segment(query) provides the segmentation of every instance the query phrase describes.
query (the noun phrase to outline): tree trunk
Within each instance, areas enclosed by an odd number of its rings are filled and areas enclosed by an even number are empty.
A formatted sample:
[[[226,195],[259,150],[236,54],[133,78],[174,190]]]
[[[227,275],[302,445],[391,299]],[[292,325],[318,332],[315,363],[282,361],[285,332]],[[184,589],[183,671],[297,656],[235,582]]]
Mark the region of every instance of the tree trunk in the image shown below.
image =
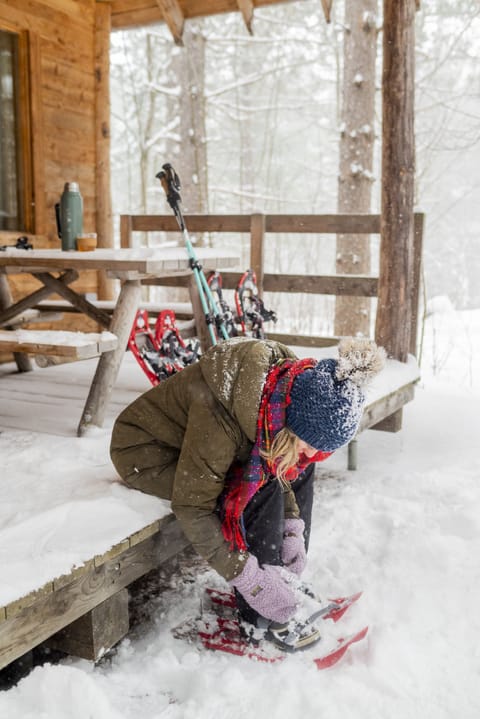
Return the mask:
[[[343,100],[342,104],[338,196],[338,213],[369,213],[371,209],[371,195],[374,140],[375,94],[375,74],[377,43],[376,17],[378,0],[365,0],[361,3],[356,0],[346,0],[345,9],[344,63],[343,76]],[[338,274],[364,274],[370,272],[370,238],[366,235],[337,235],[336,270]],[[359,334],[370,336],[370,298],[338,297],[336,301],[335,320],[335,335]]]
[[[182,203],[186,213],[204,213],[208,211],[208,194],[207,151],[205,117],[204,79],[205,75],[205,46],[206,42],[200,23],[190,22],[186,24],[183,37],[184,49],[180,50],[179,85],[182,89],[180,113],[180,140],[178,152],[178,169],[182,182]]]
[[[376,326],[376,341],[384,346],[392,357],[401,361],[406,361],[410,345],[410,336],[412,329],[413,240],[414,224],[413,208],[414,202],[415,168],[414,103],[415,3],[411,0],[384,0],[383,77],[382,136],[382,189],[381,234],[382,250],[380,268],[380,278]]]

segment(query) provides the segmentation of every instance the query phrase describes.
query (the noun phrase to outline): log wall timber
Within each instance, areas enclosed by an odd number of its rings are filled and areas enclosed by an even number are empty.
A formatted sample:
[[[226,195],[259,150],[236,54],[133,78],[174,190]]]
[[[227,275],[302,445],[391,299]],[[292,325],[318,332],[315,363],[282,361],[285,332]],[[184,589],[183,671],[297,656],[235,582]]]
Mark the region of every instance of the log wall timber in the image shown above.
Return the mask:
[[[34,212],[33,226],[28,234],[36,248],[58,248],[60,243],[56,229],[54,205],[58,201],[65,181],[78,181],[84,201],[84,231],[97,231],[96,178],[97,144],[96,137],[95,72],[96,0],[16,0],[0,0],[0,28],[19,33],[25,33],[28,39],[31,142],[30,154],[32,159]],[[36,289],[35,280],[26,275],[8,279],[14,300]],[[97,273],[87,273],[78,280],[77,286],[81,292],[97,292]],[[64,327],[70,329],[96,330],[95,325],[86,323],[80,316]],[[9,244],[25,232],[20,230],[0,234],[0,244]],[[102,165],[104,182],[109,183],[108,166]],[[99,233],[103,239],[105,231],[103,226]],[[101,7],[100,14],[105,15],[106,8]],[[56,323],[55,328],[62,327],[61,323]],[[97,55],[97,66],[101,59]]]

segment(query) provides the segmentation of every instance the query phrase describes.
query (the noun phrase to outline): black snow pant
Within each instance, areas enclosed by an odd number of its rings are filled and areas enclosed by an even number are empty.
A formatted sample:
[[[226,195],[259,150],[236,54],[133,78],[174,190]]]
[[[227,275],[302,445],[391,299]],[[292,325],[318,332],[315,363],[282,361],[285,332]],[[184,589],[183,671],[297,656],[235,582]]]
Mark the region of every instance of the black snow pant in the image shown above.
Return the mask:
[[[270,481],[263,486],[252,498],[244,511],[243,516],[248,551],[255,556],[260,564],[282,565],[281,557],[283,540],[284,524],[284,494],[279,481]],[[315,464],[312,463],[291,485],[294,492],[300,515],[305,524],[304,536],[307,552],[309,544],[313,500],[314,476]],[[236,592],[237,606],[243,618],[247,621],[255,625],[259,616],[257,612],[249,606],[240,594]]]

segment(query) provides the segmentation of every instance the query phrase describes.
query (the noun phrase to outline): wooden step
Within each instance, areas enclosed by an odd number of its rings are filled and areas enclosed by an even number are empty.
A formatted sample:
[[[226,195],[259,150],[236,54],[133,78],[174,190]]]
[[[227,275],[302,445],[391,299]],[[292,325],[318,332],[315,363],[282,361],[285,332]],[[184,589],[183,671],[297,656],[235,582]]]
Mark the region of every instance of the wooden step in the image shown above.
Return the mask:
[[[52,355],[77,359],[87,359],[115,349],[117,345],[117,339],[115,335],[109,332],[95,333],[41,330],[0,330],[0,351],[15,352],[38,355]]]

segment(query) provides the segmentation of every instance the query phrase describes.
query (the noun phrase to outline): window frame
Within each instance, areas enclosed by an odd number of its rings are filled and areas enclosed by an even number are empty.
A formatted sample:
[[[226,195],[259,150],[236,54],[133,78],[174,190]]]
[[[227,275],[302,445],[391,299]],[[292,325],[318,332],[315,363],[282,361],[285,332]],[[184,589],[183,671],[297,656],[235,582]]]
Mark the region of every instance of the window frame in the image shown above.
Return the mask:
[[[14,229],[0,230],[0,233],[25,233],[32,234],[38,231],[36,213],[34,167],[34,153],[32,123],[32,69],[31,54],[32,39],[30,31],[18,28],[0,19],[0,30],[16,35],[18,46],[17,71],[18,85],[16,89],[16,135],[15,139],[18,150],[17,165],[18,176],[17,181],[17,188],[21,226]]]

